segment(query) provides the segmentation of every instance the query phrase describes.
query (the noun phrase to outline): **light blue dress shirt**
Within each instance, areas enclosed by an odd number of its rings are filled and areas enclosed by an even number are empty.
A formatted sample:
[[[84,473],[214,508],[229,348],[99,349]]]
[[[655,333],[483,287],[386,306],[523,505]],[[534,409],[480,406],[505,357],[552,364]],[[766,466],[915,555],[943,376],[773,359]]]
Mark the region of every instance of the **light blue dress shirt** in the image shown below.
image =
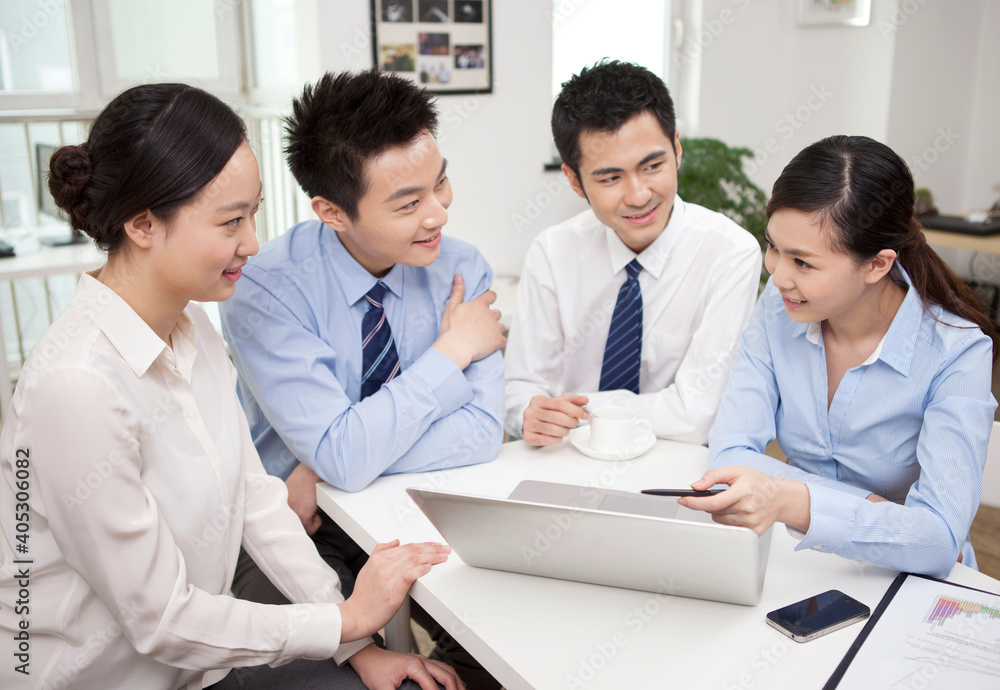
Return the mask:
[[[502,439],[504,372],[502,356],[498,351],[462,370],[431,344],[438,338],[442,315],[457,272],[465,278],[467,301],[490,288],[492,271],[477,249],[459,240],[443,236],[439,258],[428,267],[396,265],[381,280],[389,288],[383,303],[401,363],[401,374],[360,403],[362,364],[361,324],[368,304],[364,296],[378,281],[349,254],[332,229],[315,220],[298,224],[279,237],[265,244],[246,266],[232,299],[221,304],[222,325],[239,375],[238,389],[261,460],[269,473],[285,479],[300,461],[315,470],[326,482],[349,491],[361,490],[382,474],[433,470],[488,461],[495,457]]]
[[[802,480],[809,488],[811,523],[796,549],[810,548],[893,569],[942,576],[949,574],[960,552],[966,565],[977,567],[968,534],[980,502],[983,470],[996,402],[991,395],[992,342],[979,328],[936,306],[927,311],[916,290],[909,289],[886,335],[870,359],[845,373],[828,408],[827,370],[820,324],[798,324],[786,314],[780,294],[769,281],[745,333],[709,441],[712,468],[733,464],[758,468],[768,474]],[[776,437],[789,460],[787,464],[764,455],[765,446]],[[874,503],[864,499],[873,492],[892,502]]]

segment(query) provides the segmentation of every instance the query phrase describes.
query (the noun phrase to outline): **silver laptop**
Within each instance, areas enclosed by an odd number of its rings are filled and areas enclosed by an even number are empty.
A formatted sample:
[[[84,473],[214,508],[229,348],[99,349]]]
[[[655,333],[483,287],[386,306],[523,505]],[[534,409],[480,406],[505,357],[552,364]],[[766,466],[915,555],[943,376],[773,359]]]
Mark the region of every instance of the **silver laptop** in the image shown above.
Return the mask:
[[[760,539],[751,529],[716,524],[708,514],[679,506],[677,499],[587,487],[529,480],[521,482],[507,499],[494,498],[414,488],[406,491],[465,563],[479,567],[751,606],[760,602],[770,544],[770,530]]]

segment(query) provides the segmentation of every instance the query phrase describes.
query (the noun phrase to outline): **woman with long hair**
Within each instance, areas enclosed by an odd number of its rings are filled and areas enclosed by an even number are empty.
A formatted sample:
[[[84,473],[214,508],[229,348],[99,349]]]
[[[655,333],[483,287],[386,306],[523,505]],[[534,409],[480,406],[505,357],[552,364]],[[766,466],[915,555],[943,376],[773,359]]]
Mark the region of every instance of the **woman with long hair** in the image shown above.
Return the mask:
[[[983,469],[996,403],[991,394],[991,373],[997,350],[995,329],[975,295],[928,246],[913,212],[914,180],[902,159],[886,146],[866,137],[834,136],[807,147],[788,164],[775,183],[769,205],[765,265],[772,275],[744,334],[709,442],[712,469],[692,486],[700,490],[721,482],[730,488],[712,497],[682,499],[683,505],[711,512],[719,523],[748,526],[761,534],[775,522],[784,522],[800,540],[798,548],[811,548],[902,571],[946,575],[957,560],[975,568],[975,557],[967,534],[980,502]],[[789,461],[783,463],[763,454],[768,443],[776,438]]]

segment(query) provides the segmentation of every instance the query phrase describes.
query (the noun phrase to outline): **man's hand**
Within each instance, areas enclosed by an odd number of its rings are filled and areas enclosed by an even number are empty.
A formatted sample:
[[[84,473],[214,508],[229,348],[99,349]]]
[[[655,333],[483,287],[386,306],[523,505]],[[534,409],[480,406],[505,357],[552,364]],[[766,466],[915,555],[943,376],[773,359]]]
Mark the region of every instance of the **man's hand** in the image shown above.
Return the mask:
[[[432,565],[444,562],[451,550],[449,546],[435,543],[408,544],[400,547],[398,540],[389,543],[376,545],[368,561],[358,574],[353,592],[350,598],[338,604],[342,615],[341,642],[349,642],[368,637],[386,625],[400,607],[414,581],[431,570]]]
[[[394,653],[380,648],[372,644],[350,657],[348,661],[357,673],[366,688],[370,690],[395,690],[407,677],[416,682],[422,690],[438,690],[438,682],[448,690],[462,690],[466,687],[452,667],[419,655]]]
[[[809,530],[810,521],[810,499],[807,485],[802,482],[784,477],[773,477],[753,468],[731,465],[709,471],[690,486],[696,490],[706,490],[719,483],[730,485],[727,490],[710,497],[686,497],[678,499],[678,503],[691,509],[707,511],[712,514],[713,520],[722,524],[748,527],[761,535],[777,521],[805,532]]]
[[[533,397],[524,413],[522,438],[529,444],[536,446],[546,446],[558,444],[569,434],[570,430],[578,426],[580,420],[590,418],[582,406],[588,403],[588,397],[572,393],[565,393],[557,398],[538,396]]]
[[[288,494],[288,504],[298,516],[308,535],[314,535],[322,522],[318,509],[316,491],[316,485],[323,480],[310,468],[300,462],[285,481]]]
[[[443,314],[439,338],[431,345],[451,359],[463,370],[472,362],[482,359],[503,347],[506,342],[500,322],[500,312],[489,308],[496,298],[494,291],[488,291],[467,302],[463,302],[465,291],[465,284],[461,275],[456,274],[453,281],[452,292]]]

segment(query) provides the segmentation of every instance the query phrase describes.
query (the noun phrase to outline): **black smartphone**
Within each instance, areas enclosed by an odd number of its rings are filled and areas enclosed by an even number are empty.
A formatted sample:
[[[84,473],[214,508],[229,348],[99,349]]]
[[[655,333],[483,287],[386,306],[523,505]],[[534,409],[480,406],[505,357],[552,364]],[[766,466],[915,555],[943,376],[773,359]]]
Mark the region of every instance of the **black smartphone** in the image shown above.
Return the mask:
[[[675,497],[703,497],[715,495],[725,490],[724,488],[713,488],[707,490],[679,489],[642,489],[640,493],[652,495]]]
[[[870,610],[868,606],[837,590],[830,590],[770,612],[766,616],[767,623],[797,642],[806,642],[870,617]]]

